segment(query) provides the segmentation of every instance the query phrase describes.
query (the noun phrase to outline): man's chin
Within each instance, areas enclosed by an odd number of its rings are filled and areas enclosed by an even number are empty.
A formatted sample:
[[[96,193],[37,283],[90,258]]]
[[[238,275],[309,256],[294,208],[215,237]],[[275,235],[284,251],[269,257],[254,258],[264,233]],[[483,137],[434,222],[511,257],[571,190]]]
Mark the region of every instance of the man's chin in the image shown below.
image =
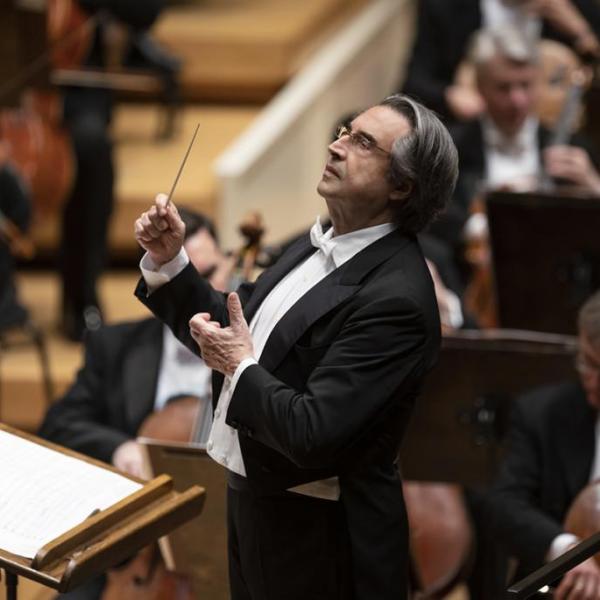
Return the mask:
[[[328,181],[325,180],[325,178],[322,178],[317,185],[317,193],[323,197],[326,197],[331,188],[331,186]]]

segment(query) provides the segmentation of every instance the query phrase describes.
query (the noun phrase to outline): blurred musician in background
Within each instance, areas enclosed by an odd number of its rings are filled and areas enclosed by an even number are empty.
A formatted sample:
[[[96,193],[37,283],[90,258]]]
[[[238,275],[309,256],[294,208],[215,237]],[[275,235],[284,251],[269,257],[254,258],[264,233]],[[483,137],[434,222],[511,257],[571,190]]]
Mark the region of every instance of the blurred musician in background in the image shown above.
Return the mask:
[[[64,333],[73,340],[80,340],[85,331],[97,329],[103,321],[95,285],[106,263],[108,225],[113,205],[114,185],[113,147],[109,131],[113,102],[113,92],[108,89],[84,87],[68,87],[64,99],[64,120],[72,138],[77,160],[77,176],[71,196],[64,211],[60,263],[63,283],[62,296],[62,325]],[[177,70],[179,63],[158,48],[144,33],[155,21],[163,7],[164,0],[79,0],[81,7],[91,14],[106,14],[129,27],[129,49],[126,59],[137,67],[143,66],[163,72]],[[101,68],[106,66],[109,49],[104,34],[105,22],[99,19],[94,32],[94,38],[84,66]]]
[[[495,28],[509,24],[519,26],[534,38],[542,37],[561,41],[575,48],[582,55],[597,55],[600,48],[598,41],[600,34],[600,5],[593,0],[420,0],[416,37],[405,80],[404,91],[418,98],[428,106],[451,120],[465,121],[478,117],[485,108],[485,101],[472,88],[454,84],[457,67],[465,56],[470,36],[479,28]]]
[[[600,196],[600,176],[588,150],[589,146],[578,136],[574,136],[570,145],[546,147],[551,140],[551,132],[541,126],[535,114],[539,91],[540,69],[536,44],[518,28],[507,26],[496,30],[482,30],[475,36],[470,57],[475,67],[478,92],[485,101],[486,110],[479,119],[454,127],[453,136],[459,152],[460,174],[456,191],[448,211],[431,227],[430,234],[447,243],[456,250],[460,250],[465,239],[486,237],[487,229],[484,214],[473,214],[473,203],[485,190],[506,189],[517,191],[534,191],[538,186],[544,173],[585,193]]]
[[[564,524],[568,509],[577,495],[587,484],[600,478],[600,422],[598,416],[600,405],[600,292],[595,292],[580,309],[578,320],[579,347],[576,363],[579,379],[578,383],[565,383],[538,389],[515,401],[508,436],[508,450],[490,498],[491,520],[495,537],[509,554],[519,561],[516,580],[563,553],[580,539],[565,530]],[[570,570],[557,588],[556,598],[574,600],[598,600],[600,596],[600,569],[592,558]]]
[[[51,125],[57,129],[66,128],[72,144],[75,164],[68,167],[76,174],[72,185],[65,183],[66,204],[62,214],[62,229],[59,262],[62,279],[62,329],[69,338],[79,341],[85,331],[99,328],[102,319],[95,286],[106,261],[108,223],[113,205],[114,172],[111,140],[109,128],[113,105],[113,94],[110,81],[92,83],[85,75],[92,69],[101,72],[115,62],[115,55],[120,54],[122,72],[132,68],[155,72],[167,84],[174,86],[179,63],[156,45],[146,33],[161,11],[164,0],[26,0],[9,0],[2,8],[0,48],[3,52],[0,59],[0,106],[22,106],[24,91],[56,89],[62,96],[49,112],[57,121]],[[54,70],[80,73],[70,80],[70,85],[55,89],[49,85]],[[21,155],[30,148],[14,134],[11,139],[12,151]],[[41,200],[27,184],[22,191],[28,193],[36,211]],[[9,123],[18,122],[22,115],[16,113],[7,117]],[[51,164],[56,156],[51,152],[42,159]],[[116,43],[116,36],[107,33],[120,29],[120,44]],[[72,163],[70,148],[65,148],[65,159]],[[32,173],[21,173],[26,181]],[[60,174],[63,165],[57,166],[55,172]],[[115,51],[115,46],[120,46],[121,53]],[[47,148],[43,143],[34,147]],[[79,43],[69,45],[75,38]],[[7,135],[3,128],[0,136]]]

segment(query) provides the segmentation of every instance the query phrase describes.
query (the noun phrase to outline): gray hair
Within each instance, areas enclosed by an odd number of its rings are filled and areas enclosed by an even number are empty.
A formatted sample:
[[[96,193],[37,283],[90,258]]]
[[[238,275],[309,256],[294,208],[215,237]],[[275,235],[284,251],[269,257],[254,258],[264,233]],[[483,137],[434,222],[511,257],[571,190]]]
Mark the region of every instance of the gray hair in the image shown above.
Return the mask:
[[[584,333],[591,345],[595,348],[600,348],[600,291],[597,291],[589,297],[579,310],[578,317],[578,327],[579,333]]]
[[[539,60],[539,52],[535,39],[520,27],[512,25],[506,25],[498,27],[482,29],[474,33],[471,39],[468,55],[469,59],[478,71],[483,67],[493,58],[498,55],[511,61],[524,64],[537,64]]]
[[[384,99],[380,105],[389,107],[405,117],[411,125],[410,133],[395,140],[391,151],[389,177],[392,183],[399,189],[408,188],[408,195],[393,207],[396,222],[403,232],[415,234],[425,228],[446,206],[453,193],[458,175],[458,156],[456,148],[446,128],[432,111],[405,95],[395,94]]]

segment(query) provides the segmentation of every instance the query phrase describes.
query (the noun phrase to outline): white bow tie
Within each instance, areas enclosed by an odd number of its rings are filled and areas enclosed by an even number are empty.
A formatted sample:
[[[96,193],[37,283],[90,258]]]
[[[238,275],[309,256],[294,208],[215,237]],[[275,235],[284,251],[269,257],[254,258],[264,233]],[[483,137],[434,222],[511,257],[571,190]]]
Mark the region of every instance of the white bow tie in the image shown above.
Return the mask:
[[[334,247],[335,247],[336,243],[335,239],[331,235],[330,229],[324,233],[319,219],[318,217],[316,222],[310,230],[310,237],[312,245],[323,252],[326,257],[330,257]]]

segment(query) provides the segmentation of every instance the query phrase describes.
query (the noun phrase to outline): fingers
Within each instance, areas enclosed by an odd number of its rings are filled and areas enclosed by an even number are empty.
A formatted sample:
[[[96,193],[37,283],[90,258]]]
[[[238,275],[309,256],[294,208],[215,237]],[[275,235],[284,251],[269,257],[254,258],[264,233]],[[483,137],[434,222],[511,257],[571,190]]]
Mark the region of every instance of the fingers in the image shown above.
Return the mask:
[[[165,240],[169,247],[175,248],[177,240],[183,240],[185,230],[185,226],[179,215],[177,209],[173,203],[167,204],[167,196],[164,194],[158,194],[155,199],[155,202],[148,211],[144,212],[136,221],[134,227],[135,237],[142,246],[152,244],[157,240],[162,240],[165,233],[169,234]]]
[[[237,293],[233,292],[234,293],[229,294],[227,300],[227,304],[229,315],[230,320],[230,324],[233,329],[236,329],[241,327],[246,328],[246,323],[241,304],[239,297]]]

